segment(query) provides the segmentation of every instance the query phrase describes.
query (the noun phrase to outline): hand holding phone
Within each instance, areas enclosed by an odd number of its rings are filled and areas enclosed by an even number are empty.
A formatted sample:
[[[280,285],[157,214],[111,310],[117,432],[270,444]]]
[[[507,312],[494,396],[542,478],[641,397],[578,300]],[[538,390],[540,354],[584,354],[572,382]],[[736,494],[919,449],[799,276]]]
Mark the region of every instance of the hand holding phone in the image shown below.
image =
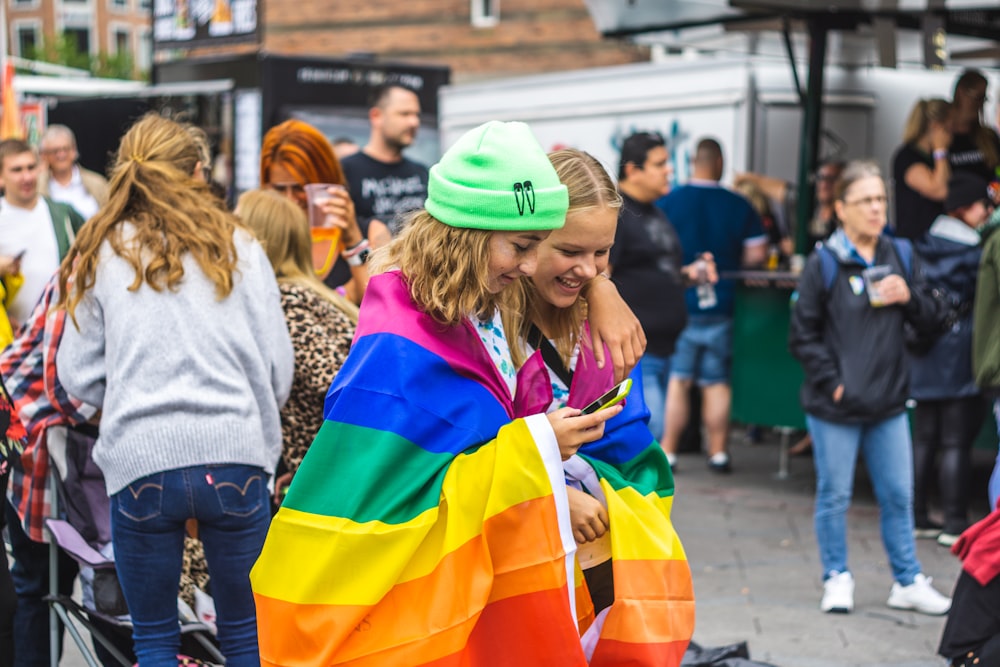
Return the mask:
[[[616,385],[610,390],[588,405],[581,409],[581,414],[590,414],[617,404],[625,399],[631,390],[632,382],[631,378],[627,378],[620,383]]]

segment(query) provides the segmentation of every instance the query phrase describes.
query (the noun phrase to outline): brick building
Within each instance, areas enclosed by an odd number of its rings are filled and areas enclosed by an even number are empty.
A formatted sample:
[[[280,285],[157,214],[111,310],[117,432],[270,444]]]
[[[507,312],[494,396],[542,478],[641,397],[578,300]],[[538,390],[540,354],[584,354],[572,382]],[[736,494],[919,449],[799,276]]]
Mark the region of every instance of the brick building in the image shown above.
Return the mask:
[[[58,35],[65,34],[74,40],[79,53],[96,57],[100,54],[114,55],[124,53],[131,54],[137,72],[148,71],[151,65],[152,47],[150,24],[151,0],[0,0],[7,3],[6,12],[9,50],[12,55],[28,58],[45,43],[52,43]]]
[[[648,60],[647,50],[625,42],[602,40],[582,0],[375,0],[331,3],[327,0],[268,0],[263,48],[278,53],[329,53],[372,52],[387,59],[450,65],[455,81],[538,72],[578,69]]]
[[[649,49],[629,42],[601,39],[583,0],[261,0],[259,6],[259,48],[267,53],[297,56],[320,56],[338,58],[368,53],[380,60],[451,66],[453,82],[522,74],[587,68],[649,60]],[[253,46],[235,44],[160,54],[157,59],[243,53]]]

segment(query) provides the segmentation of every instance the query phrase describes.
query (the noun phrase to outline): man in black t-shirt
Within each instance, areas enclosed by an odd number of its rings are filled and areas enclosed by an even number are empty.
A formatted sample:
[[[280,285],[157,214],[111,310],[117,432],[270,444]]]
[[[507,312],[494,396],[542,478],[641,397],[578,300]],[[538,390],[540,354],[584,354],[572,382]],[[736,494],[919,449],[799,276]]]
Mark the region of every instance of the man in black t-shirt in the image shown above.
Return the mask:
[[[373,247],[384,245],[399,231],[400,215],[423,207],[427,192],[428,168],[403,156],[403,151],[413,143],[420,123],[420,103],[417,93],[399,82],[389,82],[376,89],[371,97],[369,117],[371,127],[369,140],[362,150],[344,159],[342,165],[350,187],[350,193],[356,209],[358,221]]]
[[[659,134],[642,132],[628,137],[623,144],[619,168],[619,190],[623,198],[615,240],[610,253],[609,271],[622,297],[638,318],[647,337],[647,348],[641,360],[644,395],[651,414],[649,428],[659,441],[663,435],[667,386],[670,373],[670,360],[676,341],[688,321],[684,289],[696,279],[697,267],[693,264],[686,267],[682,265],[683,253],[677,232],[654,202],[669,191],[670,166],[664,140]],[[716,266],[708,254],[706,268],[710,278],[714,278]]]

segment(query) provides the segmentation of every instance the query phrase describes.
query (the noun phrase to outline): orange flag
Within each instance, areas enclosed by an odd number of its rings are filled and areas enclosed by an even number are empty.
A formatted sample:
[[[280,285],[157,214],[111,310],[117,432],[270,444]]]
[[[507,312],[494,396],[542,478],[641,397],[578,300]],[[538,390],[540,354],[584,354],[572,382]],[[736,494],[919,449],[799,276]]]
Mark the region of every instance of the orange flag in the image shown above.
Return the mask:
[[[0,88],[0,107],[2,107],[2,117],[0,117],[0,140],[12,138],[24,138],[24,134],[20,116],[20,111],[16,94],[13,86],[14,68],[13,63],[8,61],[4,64],[3,73],[2,88]]]

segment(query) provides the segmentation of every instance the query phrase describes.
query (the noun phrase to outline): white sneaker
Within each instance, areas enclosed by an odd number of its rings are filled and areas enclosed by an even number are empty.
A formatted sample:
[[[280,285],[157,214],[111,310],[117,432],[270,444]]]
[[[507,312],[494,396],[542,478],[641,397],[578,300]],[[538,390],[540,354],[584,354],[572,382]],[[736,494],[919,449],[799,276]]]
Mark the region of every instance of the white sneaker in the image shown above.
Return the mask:
[[[841,572],[831,571],[824,583],[824,592],[821,602],[821,611],[828,613],[850,613],[854,606],[854,590],[855,586],[853,578],[850,572]]]
[[[931,586],[932,579],[922,574],[917,574],[912,584],[908,586],[901,586],[898,582],[893,584],[890,596],[887,602],[888,606],[892,608],[910,610],[929,615],[943,615],[949,611],[951,604],[951,599],[941,594]]]

